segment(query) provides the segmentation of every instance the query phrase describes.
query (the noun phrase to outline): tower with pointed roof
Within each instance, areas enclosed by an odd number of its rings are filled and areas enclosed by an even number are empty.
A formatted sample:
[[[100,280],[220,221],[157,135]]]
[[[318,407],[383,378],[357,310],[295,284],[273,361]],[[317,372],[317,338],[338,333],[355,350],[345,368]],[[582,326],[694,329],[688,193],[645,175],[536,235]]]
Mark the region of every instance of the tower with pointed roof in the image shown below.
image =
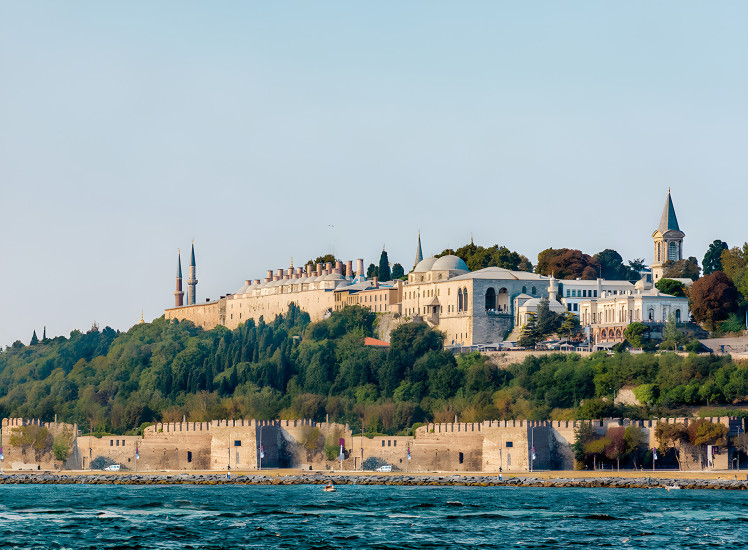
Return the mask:
[[[188,288],[188,305],[196,305],[196,286],[198,282],[196,275],[196,266],[194,248],[194,242],[193,240],[191,252],[191,257],[189,269],[189,277],[187,282]]]
[[[175,307],[179,307],[183,306],[184,294],[182,286],[182,279],[181,256],[181,252],[178,248],[178,265],[176,279],[176,291],[174,292],[175,300]]]
[[[677,261],[683,259],[683,240],[685,235],[680,229],[675,212],[670,192],[668,188],[668,194],[659,225],[652,235],[654,246],[654,251],[653,262],[651,265],[653,280],[654,283],[663,278],[665,263],[669,261]]]
[[[423,260],[423,256],[421,243],[420,230],[418,233],[418,241],[416,255],[414,266],[414,269],[416,265]]]

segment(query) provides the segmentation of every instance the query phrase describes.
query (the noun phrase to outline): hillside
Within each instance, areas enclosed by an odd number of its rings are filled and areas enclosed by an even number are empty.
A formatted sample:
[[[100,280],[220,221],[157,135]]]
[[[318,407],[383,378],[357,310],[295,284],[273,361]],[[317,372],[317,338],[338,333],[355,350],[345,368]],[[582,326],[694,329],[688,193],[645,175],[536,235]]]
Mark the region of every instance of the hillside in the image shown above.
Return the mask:
[[[583,358],[575,354],[535,355],[500,369],[476,353],[456,357],[443,349],[442,334],[421,323],[408,323],[393,331],[390,348],[365,347],[364,337],[373,335],[375,316],[366,308],[350,307],[318,323],[310,323],[308,315],[294,306],[271,324],[249,322],[232,331],[221,327],[206,332],[188,322],[168,322],[162,318],[118,333],[108,328],[47,340],[29,346],[15,345],[0,352],[0,412],[1,416],[54,418],[115,433],[124,433],[146,422],[232,418],[326,418],[347,423],[370,432],[396,433],[423,421],[476,421],[501,418],[594,418],[623,415],[633,418],[665,415],[681,406],[728,405],[742,401],[748,393],[748,366],[731,361],[730,357],[664,354],[608,355],[602,351]],[[640,393],[648,407],[615,407],[609,398],[624,385],[644,386]]]

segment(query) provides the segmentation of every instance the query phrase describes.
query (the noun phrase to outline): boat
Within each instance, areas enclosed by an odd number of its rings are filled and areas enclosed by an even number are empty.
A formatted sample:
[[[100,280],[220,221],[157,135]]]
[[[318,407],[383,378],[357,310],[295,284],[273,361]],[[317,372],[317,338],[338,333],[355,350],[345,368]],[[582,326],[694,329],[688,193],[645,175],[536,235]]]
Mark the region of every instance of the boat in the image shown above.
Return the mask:
[[[682,488],[677,485],[674,484],[669,486],[666,485],[665,487],[668,492],[671,490],[678,490]]]
[[[326,485],[325,486],[323,489],[324,492],[335,492],[336,490],[334,484],[330,483]]]

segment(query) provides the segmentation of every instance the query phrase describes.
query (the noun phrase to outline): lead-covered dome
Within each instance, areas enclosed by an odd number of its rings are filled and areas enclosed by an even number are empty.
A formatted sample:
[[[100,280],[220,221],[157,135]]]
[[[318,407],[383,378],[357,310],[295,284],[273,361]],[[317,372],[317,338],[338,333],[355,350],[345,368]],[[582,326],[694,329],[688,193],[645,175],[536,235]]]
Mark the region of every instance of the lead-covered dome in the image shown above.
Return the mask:
[[[447,255],[436,259],[436,260],[431,267],[430,271],[439,271],[456,270],[469,271],[469,270],[465,262],[460,258],[454,255]]]
[[[418,273],[427,272],[431,270],[433,264],[436,262],[437,258],[433,257],[429,257],[420,261],[415,267],[414,272]]]

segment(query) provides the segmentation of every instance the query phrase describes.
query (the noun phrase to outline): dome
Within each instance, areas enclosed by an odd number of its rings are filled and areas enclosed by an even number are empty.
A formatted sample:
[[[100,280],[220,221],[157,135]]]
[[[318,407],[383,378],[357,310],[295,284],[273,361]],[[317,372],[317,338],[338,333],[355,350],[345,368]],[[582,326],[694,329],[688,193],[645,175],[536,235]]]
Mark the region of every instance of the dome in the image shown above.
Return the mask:
[[[245,294],[247,291],[249,287],[248,285],[243,285],[242,287],[237,290],[234,294],[237,295]]]
[[[460,270],[465,271],[469,271],[468,267],[462,259],[453,255],[447,255],[437,259],[431,267],[431,271]]]
[[[341,274],[333,272],[325,276],[324,279],[326,281],[343,280],[345,279]]]
[[[419,273],[424,272],[430,271],[433,265],[438,259],[434,257],[430,257],[422,260],[415,266],[414,271]]]

